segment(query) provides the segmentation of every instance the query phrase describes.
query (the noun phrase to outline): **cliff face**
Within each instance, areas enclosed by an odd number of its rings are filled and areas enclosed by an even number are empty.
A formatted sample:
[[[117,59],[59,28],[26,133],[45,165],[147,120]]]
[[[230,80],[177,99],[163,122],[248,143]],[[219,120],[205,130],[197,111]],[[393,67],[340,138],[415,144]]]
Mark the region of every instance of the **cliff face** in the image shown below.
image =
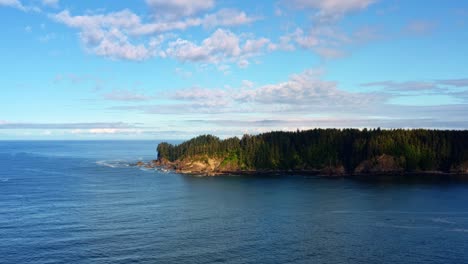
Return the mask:
[[[358,174],[373,173],[384,173],[399,172],[403,172],[404,168],[400,165],[396,158],[392,156],[384,154],[375,158],[368,160],[362,162],[355,168],[354,173]]]
[[[158,167],[184,174],[189,174],[209,176],[213,176],[227,174],[254,174],[259,173],[263,174],[278,173],[304,173],[323,176],[330,176],[339,177],[355,175],[390,174],[400,174],[406,172],[403,166],[406,160],[384,154],[369,160],[363,161],[356,167],[352,173],[347,172],[343,165],[329,166],[319,169],[274,170],[276,169],[245,170],[239,167],[238,163],[230,157],[210,157],[206,155],[200,155],[171,162],[163,157],[146,163],[140,161],[132,165],[147,168],[154,168]],[[468,174],[468,161],[466,161],[451,169],[450,173],[455,174]],[[428,173],[442,173],[435,171],[428,171]],[[426,171],[417,171],[423,173]]]
[[[172,162],[164,158],[161,158],[154,162],[155,166],[163,167],[167,169],[173,170],[179,173],[188,174],[195,174],[212,176],[235,172],[243,172],[235,160],[230,159],[227,157],[210,157],[206,155],[199,155],[194,157],[186,158]],[[396,158],[392,156],[384,154],[375,158],[361,162],[354,170],[354,174],[390,173],[404,172],[404,168],[400,164]],[[328,166],[323,168],[306,170],[306,172],[312,172],[318,175],[329,176],[343,176],[347,175],[345,168],[341,165],[336,166]],[[460,170],[464,169],[468,171],[468,161],[465,167],[456,169]],[[296,170],[299,172],[305,172],[304,170]]]
[[[228,171],[235,171],[239,168],[233,164],[228,163],[224,162],[224,158],[218,157],[209,157],[205,155],[203,156],[198,156],[189,158],[185,158],[181,160],[177,160],[173,162],[163,158],[158,159],[154,163],[155,166],[163,167],[164,168],[173,170],[179,173],[188,174],[196,174],[212,176]]]
[[[233,157],[209,157],[204,155],[202,156],[197,156],[189,158],[185,158],[181,160],[177,160],[172,162],[164,158],[153,161],[152,165],[155,167],[160,167],[174,171],[178,173],[187,174],[203,175],[208,176],[213,176],[234,173],[244,174],[267,173],[295,173],[293,172],[311,173],[315,175],[330,176],[346,176],[346,171],[343,165],[335,166],[330,166],[319,169],[311,169],[281,170],[271,169],[247,170],[243,169],[238,165],[237,160],[231,158]]]

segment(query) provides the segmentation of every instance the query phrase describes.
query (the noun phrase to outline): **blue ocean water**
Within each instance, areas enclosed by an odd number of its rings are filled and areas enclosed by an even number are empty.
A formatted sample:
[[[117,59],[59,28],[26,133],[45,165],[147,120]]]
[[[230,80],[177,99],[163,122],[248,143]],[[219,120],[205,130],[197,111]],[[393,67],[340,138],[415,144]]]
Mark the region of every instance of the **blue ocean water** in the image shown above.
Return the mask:
[[[133,161],[154,159],[157,141],[24,141],[14,142],[0,141],[0,263],[332,263],[468,263],[468,184],[461,182],[426,183],[400,182],[366,182],[347,179],[327,179],[297,175],[264,177],[242,176],[202,177],[186,176],[154,170],[146,170],[128,166]]]

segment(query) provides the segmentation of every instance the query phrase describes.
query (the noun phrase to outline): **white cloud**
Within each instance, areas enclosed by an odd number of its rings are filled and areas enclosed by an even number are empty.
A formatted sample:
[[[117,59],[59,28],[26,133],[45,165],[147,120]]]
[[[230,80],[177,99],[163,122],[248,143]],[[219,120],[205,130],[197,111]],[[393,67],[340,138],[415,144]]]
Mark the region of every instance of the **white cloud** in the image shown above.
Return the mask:
[[[336,48],[318,47],[314,49],[315,53],[317,53],[320,57],[328,59],[336,59],[345,57],[347,55],[346,51],[341,50]]]
[[[372,94],[354,93],[347,92],[337,88],[337,83],[321,80],[322,71],[311,69],[298,74],[291,75],[289,80],[284,82],[262,86],[256,89],[246,90],[236,96],[236,100],[243,102],[255,102],[263,104],[280,104],[296,106],[297,105],[312,105],[316,107],[347,107],[365,104],[373,103],[381,100],[381,98]]]
[[[250,17],[244,12],[233,9],[222,9],[214,14],[209,14],[204,17],[203,21],[203,25],[210,28],[220,26],[237,26],[252,23],[260,18]]]
[[[66,25],[84,30],[94,28],[104,29],[117,28],[130,34],[138,36],[143,35],[148,35],[176,30],[182,30],[203,25],[207,27],[226,26],[233,26],[250,23],[257,19],[247,16],[244,12],[228,9],[223,9],[216,13],[207,15],[203,18],[186,18],[182,20],[170,21],[157,21],[148,23],[144,23],[140,16],[127,9],[121,11],[104,14],[90,15],[80,15],[72,16],[68,10],[52,15],[53,19]]]
[[[140,17],[135,14],[126,8],[125,10],[110,13],[102,15],[82,15],[72,16],[68,10],[66,10],[51,16],[57,21],[63,23],[71,27],[79,28],[83,29],[94,28],[107,28],[111,27],[116,28],[131,28],[141,24]]]
[[[348,13],[365,9],[377,0],[289,0],[287,1],[283,1],[285,5],[292,7],[295,9],[302,9],[311,10],[316,13],[314,13],[314,17],[320,21],[326,21],[339,19],[339,18]]]
[[[8,7],[15,8],[24,12],[41,12],[41,9],[35,6],[29,5],[25,5],[19,0],[0,0],[0,6],[4,6]]]
[[[42,135],[47,136],[49,136],[53,134],[53,132],[49,130],[46,130],[42,132]]]
[[[342,111],[344,108],[349,110],[364,106],[370,107],[378,103],[383,103],[387,98],[386,96],[378,93],[352,93],[338,88],[337,83],[321,79],[323,72],[319,69],[310,69],[301,73],[291,75],[287,81],[255,87],[254,83],[247,81],[243,82],[241,88],[235,89],[209,89],[196,87],[177,91],[171,98],[172,99],[189,102],[196,105],[208,102],[216,102],[216,106],[224,108],[222,109],[214,109],[214,111],[225,112],[237,112],[243,109],[249,109],[249,112],[255,113],[262,112],[291,111],[308,111],[321,109],[325,109],[330,112]],[[212,109],[206,107],[200,111],[205,112]],[[181,111],[187,110],[180,107]],[[189,104],[188,107],[193,108]]]
[[[323,69],[310,69],[300,73],[291,75],[286,81],[264,85],[256,85],[249,81],[243,81],[240,88],[209,88],[194,87],[176,91],[166,99],[171,99],[164,104],[114,107],[113,110],[140,111],[149,114],[165,115],[186,117],[186,113],[190,112],[191,121],[184,126],[193,127],[194,122],[198,129],[203,122],[212,130],[213,124],[221,129],[227,129],[231,127],[242,127],[246,129],[263,127],[267,130],[305,128],[316,127],[352,127],[419,128],[445,128],[460,129],[468,127],[466,119],[467,104],[431,105],[403,105],[393,104],[391,100],[398,97],[401,93],[376,92],[351,92],[340,88],[336,82],[323,79]],[[463,98],[468,98],[465,87],[466,79],[455,79],[453,80],[438,80],[430,82],[408,82],[404,83],[390,82],[371,83],[367,86],[395,86],[395,90],[405,86],[411,86],[415,89],[428,89],[434,85],[445,86],[456,91],[451,96]]]
[[[338,22],[347,14],[353,12],[363,10],[378,0],[348,0],[344,1],[340,0],[281,0],[280,4],[290,9],[297,10],[304,10],[310,14],[313,21],[313,27],[305,29],[299,27],[291,33],[287,33],[280,38],[278,43],[273,43],[269,45],[270,50],[295,50],[296,46],[305,49],[312,51],[323,59],[331,59],[342,58],[348,54],[347,50],[350,45],[363,43],[377,38],[375,30],[369,27],[360,28],[352,32],[345,32],[340,29]]]
[[[142,44],[135,45],[128,42],[127,38],[120,38],[111,33],[103,38],[97,46],[91,49],[96,55],[107,57],[115,59],[140,60],[144,60],[154,56],[154,53]]]
[[[237,65],[241,68],[247,68],[250,64],[250,62],[249,61],[245,59],[242,59],[238,61]]]
[[[243,51],[247,53],[256,53],[261,52],[264,48],[264,47],[270,43],[270,40],[266,38],[260,38],[258,39],[250,39],[246,41],[243,47]]]
[[[95,128],[97,129],[92,129],[88,130],[89,133],[94,134],[114,134],[121,130],[120,129],[110,128]]]
[[[344,32],[334,24],[317,24],[317,25],[306,31],[301,28],[297,28],[292,32],[281,36],[279,43],[273,43],[269,44],[269,49],[274,50],[295,50],[296,47],[312,51],[323,59],[335,59],[344,57],[348,55],[348,49],[354,45],[360,45],[379,38],[379,37],[374,28],[364,26],[352,32]]]
[[[152,8],[154,12],[154,16],[158,18],[172,19],[176,19],[185,16],[190,16],[200,13],[198,12],[209,10],[215,6],[215,0],[146,0],[146,3]]]
[[[111,92],[103,94],[103,98],[107,100],[116,101],[129,101],[127,102],[134,101],[132,102],[139,101],[147,101],[153,99],[153,97],[134,91],[124,90],[114,90]]]
[[[139,134],[143,133],[143,129],[127,129],[107,128],[95,128],[91,129],[74,129],[66,132],[70,133],[68,134],[77,135],[124,135]]]
[[[352,40],[346,34],[335,28],[330,26],[317,26],[305,33],[301,28],[297,28],[294,32],[281,37],[280,43],[269,47],[275,50],[275,49],[286,50],[294,50],[296,45],[303,49],[311,50],[321,57],[327,59],[333,59],[340,58],[346,55],[344,48],[345,44],[349,44]]]
[[[129,10],[125,10],[104,15],[71,16],[68,10],[65,10],[51,17],[57,21],[72,27],[78,28],[82,31],[79,34],[81,40],[87,50],[97,55],[116,59],[143,60],[156,55],[158,47],[152,46],[150,48],[142,44],[135,44],[130,41],[128,35],[128,31],[141,24],[140,18]]]
[[[6,6],[16,8],[23,11],[26,11],[26,7],[18,0],[0,0],[0,6]]]
[[[46,6],[53,7],[55,8],[58,7],[59,3],[59,0],[42,0],[42,4]]]
[[[255,83],[249,80],[242,80],[242,87],[245,88],[253,88],[255,84]]]
[[[310,48],[315,47],[319,44],[320,40],[317,38],[319,37],[314,34],[306,35],[302,29],[298,28],[295,32],[291,34],[292,39],[301,47],[304,48]]]
[[[21,123],[2,121],[0,119],[0,129],[45,129],[49,130],[54,129],[54,130],[61,129],[90,129],[103,128],[122,129],[137,128],[137,124],[118,122],[106,122],[84,123]]]
[[[194,101],[199,101],[210,102],[222,105],[226,105],[230,99],[231,95],[229,90],[215,89],[210,89],[195,87],[186,89],[176,91],[172,97],[172,98],[177,100]]]
[[[166,22],[161,22],[143,23],[139,22],[132,27],[128,29],[130,35],[134,35],[138,36],[143,35],[148,35],[177,30],[185,30],[191,27],[195,27],[199,26],[204,22],[199,18],[188,18],[183,20]]]
[[[217,29],[211,36],[205,39],[199,44],[197,44],[188,40],[178,39],[169,43],[165,53],[169,56],[173,57],[181,61],[202,62],[216,64],[223,62],[237,62],[240,67],[247,66],[249,63],[247,59],[259,53],[269,42],[269,40],[265,38],[255,39],[248,39],[244,41],[238,36],[230,31],[229,30]]]
[[[224,25],[238,25],[242,23],[250,23],[254,19],[248,17],[245,13],[232,10],[223,10],[212,15],[207,15],[206,18],[189,18],[177,21],[157,21],[149,23],[143,23],[141,18],[129,10],[124,10],[105,14],[89,15],[80,15],[72,16],[68,10],[50,16],[56,21],[80,30],[79,35],[81,41],[87,50],[97,55],[117,59],[142,60],[157,56],[166,57],[166,54],[161,47],[164,43],[165,35],[161,33],[176,30],[184,30],[190,27],[205,25],[209,26]],[[180,60],[184,60],[197,61],[199,56],[204,60],[215,50],[207,51],[196,50],[196,45],[188,41],[181,40],[170,43],[168,50]],[[218,36],[226,31],[217,30],[212,37],[205,40],[207,45],[217,50],[217,52],[227,52],[230,47],[235,48],[234,38],[232,33],[228,32],[222,36]],[[224,43],[208,43],[215,41],[220,37],[229,42],[223,47]],[[186,52],[178,48],[186,47],[191,50]],[[148,40],[148,36],[152,36]]]

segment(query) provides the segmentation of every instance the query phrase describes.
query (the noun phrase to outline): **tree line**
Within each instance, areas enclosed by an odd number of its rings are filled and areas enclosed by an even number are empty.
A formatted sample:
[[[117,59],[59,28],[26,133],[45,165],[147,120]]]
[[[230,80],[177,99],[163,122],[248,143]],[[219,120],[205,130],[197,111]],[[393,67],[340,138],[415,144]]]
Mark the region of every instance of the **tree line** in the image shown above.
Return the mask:
[[[318,129],[290,132],[270,132],[257,135],[245,135],[241,138],[234,137],[223,140],[211,135],[202,135],[177,145],[173,145],[165,142],[157,145],[158,157],[172,161],[204,155],[212,157],[220,157],[237,164],[240,169],[277,169],[281,170],[298,169],[318,169],[330,166],[344,166],[347,172],[352,172],[362,161],[369,160],[384,154],[394,156],[407,171],[422,170],[430,170],[449,171],[464,162],[468,161],[468,131],[448,130],[433,130],[421,129],[409,130],[401,129],[386,130],[378,129]]]

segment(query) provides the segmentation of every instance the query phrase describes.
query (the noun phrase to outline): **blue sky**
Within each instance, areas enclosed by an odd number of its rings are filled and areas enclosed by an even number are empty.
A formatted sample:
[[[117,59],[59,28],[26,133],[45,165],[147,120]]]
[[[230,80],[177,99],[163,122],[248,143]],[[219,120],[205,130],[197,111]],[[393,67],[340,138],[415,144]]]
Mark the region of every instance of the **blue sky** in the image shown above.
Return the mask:
[[[183,139],[207,133],[224,137],[275,130],[291,130],[321,127],[468,129],[468,69],[466,65],[468,50],[468,1],[346,0],[274,0],[268,1],[194,0],[78,1],[52,0],[0,0],[0,27],[4,37],[0,43],[1,70],[0,123],[0,139]]]

